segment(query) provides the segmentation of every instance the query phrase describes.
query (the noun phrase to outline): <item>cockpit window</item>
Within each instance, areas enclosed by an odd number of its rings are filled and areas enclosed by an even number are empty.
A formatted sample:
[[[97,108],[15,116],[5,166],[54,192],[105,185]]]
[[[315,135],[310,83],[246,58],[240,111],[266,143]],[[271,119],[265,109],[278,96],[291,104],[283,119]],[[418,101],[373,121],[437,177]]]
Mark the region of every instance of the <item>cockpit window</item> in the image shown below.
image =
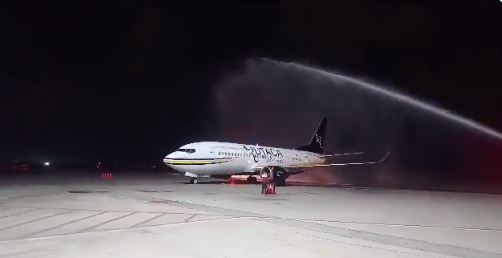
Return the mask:
[[[178,151],[183,152],[190,153],[194,153],[195,151],[195,149],[178,149]]]

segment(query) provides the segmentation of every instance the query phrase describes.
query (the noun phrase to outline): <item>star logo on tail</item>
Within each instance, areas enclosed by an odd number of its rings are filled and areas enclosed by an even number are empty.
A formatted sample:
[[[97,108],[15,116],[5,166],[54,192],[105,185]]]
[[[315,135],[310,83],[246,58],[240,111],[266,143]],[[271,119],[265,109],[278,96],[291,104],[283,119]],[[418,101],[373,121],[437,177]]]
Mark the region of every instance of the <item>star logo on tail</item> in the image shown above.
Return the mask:
[[[321,149],[322,147],[322,137],[320,135],[316,134],[315,136],[317,144],[318,143],[320,147]]]

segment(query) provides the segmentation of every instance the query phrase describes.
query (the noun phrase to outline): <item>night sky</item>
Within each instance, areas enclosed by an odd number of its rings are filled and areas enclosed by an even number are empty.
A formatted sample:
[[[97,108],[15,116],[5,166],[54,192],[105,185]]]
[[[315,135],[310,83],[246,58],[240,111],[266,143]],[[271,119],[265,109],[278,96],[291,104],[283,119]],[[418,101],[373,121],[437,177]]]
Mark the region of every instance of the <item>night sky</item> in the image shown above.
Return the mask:
[[[160,163],[164,155],[183,144],[199,140],[228,140],[216,119],[221,118],[214,110],[214,89],[232,73],[245,69],[246,63],[259,57],[300,62],[338,71],[390,85],[396,89],[457,112],[498,130],[502,130],[502,2],[494,1],[427,3],[394,1],[379,3],[349,1],[329,4],[292,4],[288,3],[168,5],[151,1],[141,2],[67,4],[63,1],[46,4],[0,4],[0,122],[0,160],[53,160],[65,163],[92,163],[100,159],[123,164],[145,164]],[[248,99],[246,105],[251,105],[261,99]],[[315,124],[302,125],[312,130]]]

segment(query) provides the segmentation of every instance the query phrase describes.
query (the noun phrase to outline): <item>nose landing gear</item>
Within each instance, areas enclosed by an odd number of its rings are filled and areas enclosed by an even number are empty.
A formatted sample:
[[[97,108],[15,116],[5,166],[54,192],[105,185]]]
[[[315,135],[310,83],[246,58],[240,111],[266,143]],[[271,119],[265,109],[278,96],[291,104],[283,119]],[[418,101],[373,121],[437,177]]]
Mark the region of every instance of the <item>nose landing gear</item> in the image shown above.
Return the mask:
[[[189,183],[192,184],[197,184],[198,182],[198,176],[195,174],[189,172],[185,172],[185,176],[190,178],[190,179]]]

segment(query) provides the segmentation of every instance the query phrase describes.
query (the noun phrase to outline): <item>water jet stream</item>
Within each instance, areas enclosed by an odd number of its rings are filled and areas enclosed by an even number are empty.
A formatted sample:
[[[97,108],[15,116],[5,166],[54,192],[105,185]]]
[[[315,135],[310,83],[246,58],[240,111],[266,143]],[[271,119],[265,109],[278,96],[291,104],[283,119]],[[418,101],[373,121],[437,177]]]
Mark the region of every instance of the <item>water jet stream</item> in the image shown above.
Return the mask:
[[[463,117],[451,111],[437,107],[409,96],[366,82],[365,81],[348,76],[324,70],[293,62],[288,62],[278,61],[267,58],[260,58],[263,60],[270,63],[287,67],[292,67],[305,72],[318,75],[321,75],[330,80],[341,80],[352,83],[352,84],[378,94],[389,97],[396,101],[410,105],[419,109],[427,111],[439,116],[461,124],[468,128],[473,129],[495,138],[502,140],[502,133],[479,123],[471,119]]]

